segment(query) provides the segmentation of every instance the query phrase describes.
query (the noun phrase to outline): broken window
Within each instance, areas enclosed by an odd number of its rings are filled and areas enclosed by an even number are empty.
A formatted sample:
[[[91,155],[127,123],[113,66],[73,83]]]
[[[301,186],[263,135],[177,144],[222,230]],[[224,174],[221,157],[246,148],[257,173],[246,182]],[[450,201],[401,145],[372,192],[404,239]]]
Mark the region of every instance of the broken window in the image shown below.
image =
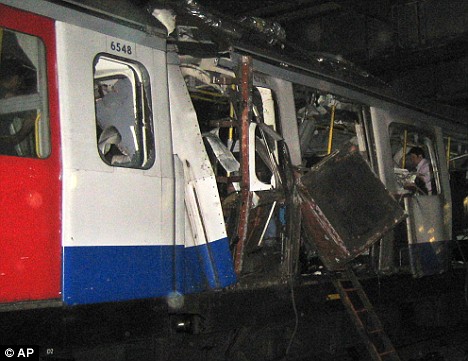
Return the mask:
[[[296,108],[296,115],[298,123],[300,145],[304,166],[309,167],[316,163],[332,152],[348,144],[352,144],[359,147],[362,154],[369,158],[367,139],[366,133],[370,133],[366,128],[365,119],[367,112],[366,107],[335,95],[304,86],[298,85],[294,85],[294,93]]]
[[[185,65],[182,69],[197,115],[206,146],[218,183],[221,199],[230,194],[233,190],[238,192],[239,188],[240,165],[239,161],[240,157],[239,140],[237,105],[233,100],[236,96],[236,86],[212,84],[209,72],[194,66]],[[250,126],[250,138],[249,173],[251,191],[259,191],[273,189],[278,183],[278,176],[277,171],[278,157],[274,95],[270,88],[254,87],[252,96],[253,100],[252,109],[252,122]]]
[[[152,124],[151,99],[150,91],[149,76],[145,68],[139,63],[126,61],[106,55],[98,55],[95,60],[94,73],[94,86],[96,121],[98,152],[103,161],[112,166],[147,169],[151,167],[154,161],[154,146]]]
[[[275,114],[275,103],[271,89],[260,87],[253,87],[253,122],[250,127],[250,137],[251,143],[250,148],[253,149],[249,162],[250,168],[250,179],[252,191],[266,190],[274,188],[278,185],[280,181],[278,171],[279,162],[278,155],[277,137],[276,132],[277,128]]]
[[[49,119],[47,101],[47,91],[45,49],[43,42],[40,38],[0,27],[0,154],[15,156],[37,158],[47,158],[50,153],[50,142]]]
[[[395,179],[397,186],[397,191],[400,195],[400,201],[403,205],[408,216],[403,224],[395,229],[395,243],[399,256],[399,268],[409,268],[414,277],[418,277],[445,272],[448,266],[448,245],[447,241],[450,237],[451,227],[447,221],[451,215],[447,210],[447,205],[442,188],[440,172],[440,161],[438,154],[441,150],[437,150],[436,134],[430,127],[424,128],[402,123],[392,123],[389,127],[390,142],[393,159]]]
[[[449,136],[447,136],[444,141],[445,141],[445,147],[447,158],[447,164],[449,171],[454,170],[464,171],[468,171],[468,144],[457,139]]]
[[[390,140],[391,144],[394,168],[394,172],[397,183],[399,193],[413,192],[420,195],[432,195],[440,193],[440,186],[438,170],[438,160],[435,148],[435,136],[430,131],[403,124],[392,123],[389,128]]]

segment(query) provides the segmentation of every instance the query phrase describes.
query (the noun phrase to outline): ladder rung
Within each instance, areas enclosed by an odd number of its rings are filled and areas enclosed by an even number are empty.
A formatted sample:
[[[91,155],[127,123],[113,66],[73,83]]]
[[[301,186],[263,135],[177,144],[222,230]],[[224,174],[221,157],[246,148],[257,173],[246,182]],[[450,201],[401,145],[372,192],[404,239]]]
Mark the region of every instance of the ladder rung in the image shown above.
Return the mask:
[[[369,352],[373,360],[387,361],[401,361],[394,347],[385,332],[378,316],[375,312],[361,284],[350,268],[348,274],[348,279],[341,278],[333,280],[334,285],[342,296],[341,299],[361,337],[365,340]],[[352,295],[351,292],[357,292]]]

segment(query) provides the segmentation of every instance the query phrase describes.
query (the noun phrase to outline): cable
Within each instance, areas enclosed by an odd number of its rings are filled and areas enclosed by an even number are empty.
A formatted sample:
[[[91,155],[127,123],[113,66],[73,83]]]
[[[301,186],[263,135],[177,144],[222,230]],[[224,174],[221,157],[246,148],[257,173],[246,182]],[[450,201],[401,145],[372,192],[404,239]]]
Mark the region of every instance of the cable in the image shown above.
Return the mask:
[[[287,347],[285,353],[286,357],[288,355],[294,339],[298,329],[299,318],[297,309],[296,304],[294,291],[293,282],[294,282],[292,277],[291,277],[288,282],[290,286],[292,306],[294,311],[295,317],[295,325],[290,339]]]

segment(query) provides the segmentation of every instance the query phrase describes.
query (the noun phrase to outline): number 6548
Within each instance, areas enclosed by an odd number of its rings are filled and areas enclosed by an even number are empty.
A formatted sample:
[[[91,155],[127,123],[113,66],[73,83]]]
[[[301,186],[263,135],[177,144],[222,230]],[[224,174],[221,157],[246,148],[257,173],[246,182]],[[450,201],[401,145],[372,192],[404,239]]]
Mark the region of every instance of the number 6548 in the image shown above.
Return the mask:
[[[110,49],[113,51],[124,53],[130,55],[132,54],[132,47],[129,45],[124,44],[119,42],[112,41],[110,45]]]

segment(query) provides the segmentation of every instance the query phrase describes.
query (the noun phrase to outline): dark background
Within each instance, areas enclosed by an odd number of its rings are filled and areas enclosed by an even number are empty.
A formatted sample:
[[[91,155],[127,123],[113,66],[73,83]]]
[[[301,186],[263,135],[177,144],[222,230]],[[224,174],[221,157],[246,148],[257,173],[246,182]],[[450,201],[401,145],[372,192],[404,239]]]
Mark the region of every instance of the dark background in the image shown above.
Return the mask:
[[[293,1],[277,0],[196,0],[199,5],[211,13],[224,15],[236,19],[246,16],[254,16],[279,23],[286,31],[286,40],[313,52],[323,52],[341,56],[380,78],[397,90],[402,89],[437,105],[454,107],[468,111],[468,0],[297,0]],[[145,0],[129,0],[144,6]]]

